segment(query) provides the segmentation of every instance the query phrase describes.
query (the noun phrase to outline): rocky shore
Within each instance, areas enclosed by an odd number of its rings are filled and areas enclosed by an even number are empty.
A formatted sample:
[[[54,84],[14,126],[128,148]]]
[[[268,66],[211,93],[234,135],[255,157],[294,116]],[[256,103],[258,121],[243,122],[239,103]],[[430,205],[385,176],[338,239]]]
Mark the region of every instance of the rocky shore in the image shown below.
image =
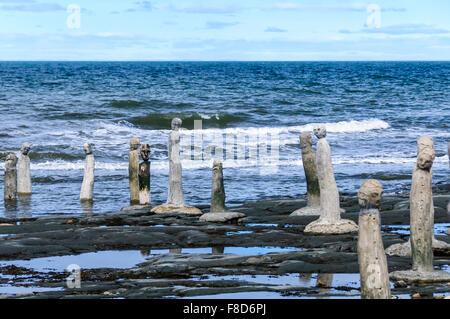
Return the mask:
[[[84,216],[60,215],[15,220],[0,218],[0,298],[181,298],[185,297],[222,298],[360,298],[359,272],[356,248],[358,233],[338,235],[312,235],[304,232],[305,226],[315,220],[318,216],[288,216],[294,211],[306,205],[306,199],[285,198],[244,203],[228,210],[244,213],[246,217],[229,224],[203,222],[196,216],[174,213],[154,214],[147,208]],[[128,251],[139,251],[143,259],[127,269],[116,266],[114,259],[104,260],[103,264],[92,268],[81,267],[81,288],[67,288],[66,279],[70,273],[64,271],[68,265],[61,262],[60,267],[45,269],[45,263],[65,256],[74,255],[73,261],[85,254],[98,252],[119,254]],[[408,241],[409,201],[408,194],[382,197],[381,218],[384,247]],[[391,282],[393,297],[405,298],[415,296],[441,298],[450,295],[450,287],[447,283],[435,284],[423,283]],[[435,225],[450,223],[447,208],[450,197],[448,190],[434,193]],[[359,207],[356,196],[341,196],[342,218],[358,222]],[[389,271],[411,269],[411,257],[387,256]],[[447,270],[450,263],[450,250],[434,249],[434,268]],[[450,243],[449,236],[444,233],[447,227],[441,227],[444,231],[436,233],[436,239]],[[21,265],[18,261],[26,261],[39,267]],[[199,207],[205,214],[210,207]]]

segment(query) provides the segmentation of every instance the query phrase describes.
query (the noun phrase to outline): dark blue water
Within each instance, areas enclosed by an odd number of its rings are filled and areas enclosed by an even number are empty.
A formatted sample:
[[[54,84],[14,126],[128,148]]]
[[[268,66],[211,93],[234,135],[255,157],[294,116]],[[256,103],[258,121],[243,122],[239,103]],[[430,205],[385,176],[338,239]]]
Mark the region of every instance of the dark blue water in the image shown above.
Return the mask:
[[[314,123],[326,123],[329,132],[327,138],[331,146],[335,173],[339,190],[354,195],[365,178],[381,179],[386,193],[409,191],[411,171],[415,161],[417,137],[429,133],[434,139],[437,156],[434,165],[434,185],[448,182],[447,142],[450,138],[450,62],[370,62],[188,63],[15,62],[0,62],[0,109],[1,115],[0,146],[1,170],[7,153],[18,152],[23,142],[31,142],[33,195],[31,199],[6,208],[0,195],[0,216],[25,216],[58,213],[81,214],[83,210],[78,201],[84,166],[83,143],[92,142],[96,161],[95,200],[93,212],[103,212],[117,210],[128,204],[127,156],[129,139],[136,136],[152,147],[151,195],[153,203],[165,202],[168,181],[167,142],[171,119],[176,116],[183,120],[183,183],[186,202],[190,204],[209,204],[210,196],[212,158],[223,152],[225,183],[228,204],[263,198],[284,196],[303,197],[306,191],[298,135],[302,130],[312,130]],[[203,131],[193,131],[195,120],[202,120]],[[0,192],[3,193],[3,172],[0,177]]]

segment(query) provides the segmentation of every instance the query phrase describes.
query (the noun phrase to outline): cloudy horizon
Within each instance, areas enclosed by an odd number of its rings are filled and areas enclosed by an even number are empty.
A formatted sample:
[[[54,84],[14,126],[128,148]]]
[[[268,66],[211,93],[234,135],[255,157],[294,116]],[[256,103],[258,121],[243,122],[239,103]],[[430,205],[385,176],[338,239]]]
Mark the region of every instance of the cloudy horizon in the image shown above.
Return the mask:
[[[422,1],[400,0],[396,1],[278,0],[248,0],[244,2],[235,0],[158,0],[142,1],[126,0],[122,1],[52,0],[0,0],[0,60],[53,61],[251,61],[317,61],[450,60],[450,54],[450,2],[444,0]]]

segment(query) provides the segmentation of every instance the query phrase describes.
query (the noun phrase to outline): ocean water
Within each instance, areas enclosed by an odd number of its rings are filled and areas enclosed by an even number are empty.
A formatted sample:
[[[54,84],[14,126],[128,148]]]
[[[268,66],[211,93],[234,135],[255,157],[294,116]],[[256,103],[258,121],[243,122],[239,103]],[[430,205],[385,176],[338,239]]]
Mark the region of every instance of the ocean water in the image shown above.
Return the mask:
[[[365,178],[378,178],[382,183],[386,194],[409,192],[411,175],[416,155],[416,141],[421,135],[428,134],[434,138],[437,156],[433,168],[433,186],[448,184],[449,167],[446,144],[450,139],[450,62],[273,62],[268,63],[226,62],[135,62],[131,63],[85,62],[0,62],[0,192],[3,193],[4,160],[9,151],[18,153],[23,142],[31,142],[32,197],[6,204],[0,195],[0,216],[13,217],[37,216],[58,213],[77,214],[114,211],[129,204],[128,177],[129,138],[136,137],[151,146],[151,194],[154,205],[166,201],[168,180],[167,142],[172,118],[179,117],[183,120],[182,143],[184,193],[186,203],[193,205],[208,205],[210,200],[212,159],[219,156],[224,160],[224,179],[228,205],[232,206],[244,201],[289,196],[297,199],[305,196],[306,187],[298,135],[318,123],[326,124],[337,184],[341,194],[355,194]],[[79,196],[84,164],[84,142],[92,142],[96,163],[93,207],[81,206]]]

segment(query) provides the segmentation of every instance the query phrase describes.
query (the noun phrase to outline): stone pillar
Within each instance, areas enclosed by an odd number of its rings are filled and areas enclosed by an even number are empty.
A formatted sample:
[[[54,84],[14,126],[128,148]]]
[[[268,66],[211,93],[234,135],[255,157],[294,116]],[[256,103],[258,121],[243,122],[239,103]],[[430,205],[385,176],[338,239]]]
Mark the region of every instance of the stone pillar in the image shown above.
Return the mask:
[[[5,163],[4,189],[4,196],[5,202],[11,200],[16,200],[17,192],[17,157],[13,152],[7,155]]]
[[[21,154],[18,161],[17,180],[17,193],[21,195],[30,195],[32,192],[31,178],[30,169],[30,159],[28,155],[30,148],[30,143],[25,142],[21,149]]]
[[[172,131],[169,136],[169,189],[167,197],[167,204],[177,206],[184,206],[183,185],[183,180],[181,163],[180,154],[180,129],[182,122],[180,118],[174,118],[172,121]]]
[[[85,142],[84,147],[84,151],[86,155],[85,165],[84,170],[84,175],[80,193],[80,201],[92,201],[93,199],[94,176],[95,162],[94,156],[92,150],[91,144]]]
[[[358,193],[358,201],[360,205],[358,242],[357,249],[361,283],[361,299],[391,299],[391,294],[386,254],[385,254],[382,240],[379,209],[381,197],[383,191],[381,183],[377,180],[369,179],[362,184]]]
[[[413,266],[411,271],[398,271],[391,273],[391,279],[395,281],[401,280],[409,282],[425,281],[428,282],[450,282],[450,274],[444,271],[435,271],[433,267],[433,253],[432,248],[434,228],[434,209],[432,209],[432,165],[435,157],[434,144],[431,136],[422,136],[418,141],[418,150],[417,161],[413,170],[410,197],[410,242],[412,261]]]
[[[221,161],[215,160],[213,164],[212,175],[212,181],[211,204],[210,213],[218,212],[222,212],[226,211],[225,202],[225,192],[223,178],[223,166]]]
[[[430,272],[428,271],[433,271],[433,254],[432,249],[433,223],[431,211],[432,200],[431,179],[430,171],[435,155],[434,150],[427,148],[418,154],[417,163],[413,171],[410,196],[410,216],[411,248],[413,263],[413,270]]]
[[[221,160],[215,160],[213,164],[212,173],[212,180],[211,203],[210,212],[201,216],[199,219],[200,221],[211,222],[217,222],[228,223],[237,222],[246,215],[242,213],[236,212],[227,211],[225,204],[225,191],[223,179],[223,166]]]
[[[340,218],[340,213],[339,192],[335,181],[333,169],[332,167],[330,147],[326,139],[326,129],[323,125],[314,128],[314,133],[319,140],[317,144],[317,156],[316,161],[320,190],[320,218],[306,226],[304,231],[308,233],[327,234],[340,234],[353,232],[358,230],[358,226],[353,221]]]
[[[386,249],[386,253],[391,256],[411,256],[411,237],[406,243],[401,243],[392,245]],[[419,138],[417,142],[417,152],[418,156],[424,150],[428,149],[427,153],[428,152],[434,152],[434,142],[432,137],[428,135],[424,135]],[[443,241],[437,240],[435,237],[434,232],[432,232],[432,247],[436,249],[445,250],[450,250],[450,245]],[[430,212],[429,219],[432,224],[431,229],[434,229],[434,204],[432,194],[431,195]],[[431,166],[429,170],[430,182],[430,186],[432,181],[433,170]],[[411,210],[411,203],[410,208]]]
[[[320,215],[320,189],[318,177],[317,173],[316,160],[316,154],[312,146],[312,138],[310,132],[302,132],[300,136],[300,143],[302,154],[302,159],[307,185],[307,206],[299,209],[293,212],[290,216],[313,215]]]
[[[150,205],[151,201],[150,192],[150,161],[149,163],[150,155],[150,148],[149,144],[142,144],[140,151],[141,157],[143,161],[139,166],[139,195],[140,205]]]
[[[140,145],[140,141],[139,138],[133,138],[130,140],[129,163],[129,177],[130,197],[130,201],[131,205],[139,204],[139,180],[138,176],[139,172],[139,158],[138,149]]]
[[[183,213],[190,215],[202,215],[202,212],[197,208],[190,206],[184,204],[184,199],[182,185],[182,168],[180,156],[180,129],[182,124],[182,120],[178,118],[173,118],[171,125],[172,130],[169,136],[168,146],[169,168],[169,176],[168,197],[166,203],[162,205],[154,207],[151,212],[158,214],[173,212]]]

